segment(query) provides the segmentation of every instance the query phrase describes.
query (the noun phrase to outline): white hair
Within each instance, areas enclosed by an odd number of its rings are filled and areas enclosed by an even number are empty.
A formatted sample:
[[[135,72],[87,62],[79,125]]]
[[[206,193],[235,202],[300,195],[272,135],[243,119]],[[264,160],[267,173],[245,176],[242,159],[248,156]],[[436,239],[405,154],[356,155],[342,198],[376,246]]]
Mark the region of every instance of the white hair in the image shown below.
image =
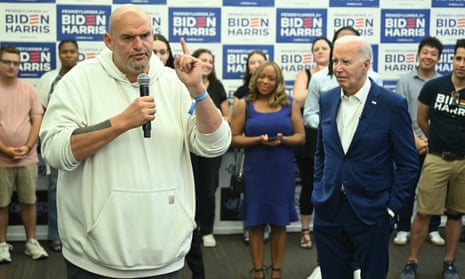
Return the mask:
[[[334,45],[335,46],[340,43],[356,42],[357,43],[357,47],[359,51],[360,57],[363,61],[369,59],[371,62],[371,60],[373,56],[372,52],[372,48],[369,42],[362,37],[353,35],[349,35],[338,38],[335,42]]]

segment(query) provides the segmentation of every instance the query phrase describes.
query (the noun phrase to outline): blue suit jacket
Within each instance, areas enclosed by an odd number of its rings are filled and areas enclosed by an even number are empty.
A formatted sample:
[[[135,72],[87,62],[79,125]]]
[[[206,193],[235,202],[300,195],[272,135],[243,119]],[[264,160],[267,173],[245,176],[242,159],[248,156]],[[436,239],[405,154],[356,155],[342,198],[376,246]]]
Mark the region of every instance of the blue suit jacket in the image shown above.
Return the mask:
[[[362,115],[347,153],[344,154],[337,128],[336,117],[341,99],[339,86],[320,96],[320,121],[315,161],[314,188],[312,199],[316,214],[326,220],[331,220],[336,215],[341,198],[341,188],[343,184],[350,205],[363,223],[370,225],[387,216],[387,207],[396,212],[405,204],[416,182],[416,178],[419,170],[418,155],[415,144],[407,103],[403,97],[372,83]]]

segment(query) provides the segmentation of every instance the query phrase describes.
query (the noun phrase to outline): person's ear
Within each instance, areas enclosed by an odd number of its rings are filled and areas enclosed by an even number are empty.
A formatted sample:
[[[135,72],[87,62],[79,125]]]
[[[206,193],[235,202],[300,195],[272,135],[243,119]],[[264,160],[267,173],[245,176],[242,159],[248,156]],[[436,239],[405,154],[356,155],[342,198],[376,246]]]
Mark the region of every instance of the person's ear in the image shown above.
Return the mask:
[[[104,42],[107,47],[108,48],[113,51],[112,39],[110,34],[107,32],[105,32],[103,37],[104,41]]]

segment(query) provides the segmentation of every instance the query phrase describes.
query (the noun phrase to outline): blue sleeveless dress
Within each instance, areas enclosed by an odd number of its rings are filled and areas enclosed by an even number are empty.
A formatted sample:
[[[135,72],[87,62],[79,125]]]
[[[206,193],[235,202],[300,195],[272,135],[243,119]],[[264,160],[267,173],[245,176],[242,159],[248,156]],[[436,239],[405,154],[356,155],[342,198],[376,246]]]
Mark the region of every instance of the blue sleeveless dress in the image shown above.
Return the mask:
[[[244,203],[241,209],[240,216],[245,221],[247,226],[254,226],[266,224],[284,226],[298,219],[295,203],[295,179],[294,150],[292,146],[281,145],[274,147],[270,147],[263,145],[257,145],[246,148],[245,153],[244,170],[243,170],[245,181],[245,196]],[[275,137],[277,133],[281,133],[286,136],[293,133],[291,118],[292,105],[284,106],[278,111],[265,113],[257,112],[254,108],[252,102],[247,102],[247,117],[245,127],[245,136],[256,136],[264,134]]]

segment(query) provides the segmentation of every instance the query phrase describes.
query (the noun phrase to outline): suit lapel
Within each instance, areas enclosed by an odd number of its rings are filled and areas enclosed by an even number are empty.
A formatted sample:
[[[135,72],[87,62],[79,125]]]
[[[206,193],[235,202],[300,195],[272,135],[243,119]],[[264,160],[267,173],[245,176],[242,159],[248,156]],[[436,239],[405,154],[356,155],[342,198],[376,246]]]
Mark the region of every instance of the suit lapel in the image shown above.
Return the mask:
[[[329,114],[328,114],[331,119],[331,138],[336,139],[333,141],[329,141],[334,143],[343,155],[343,153],[344,153],[341,142],[337,127],[337,115],[339,107],[341,102],[340,91],[341,90],[338,86],[337,94],[334,94],[333,98],[338,101],[330,102],[329,111],[328,109]]]
[[[372,81],[372,85],[368,94],[366,102],[364,106],[363,111],[354,135],[350,146],[348,151],[349,153],[352,148],[355,145],[360,137],[365,133],[369,125],[380,105],[381,105],[379,96],[380,92],[376,86]]]

